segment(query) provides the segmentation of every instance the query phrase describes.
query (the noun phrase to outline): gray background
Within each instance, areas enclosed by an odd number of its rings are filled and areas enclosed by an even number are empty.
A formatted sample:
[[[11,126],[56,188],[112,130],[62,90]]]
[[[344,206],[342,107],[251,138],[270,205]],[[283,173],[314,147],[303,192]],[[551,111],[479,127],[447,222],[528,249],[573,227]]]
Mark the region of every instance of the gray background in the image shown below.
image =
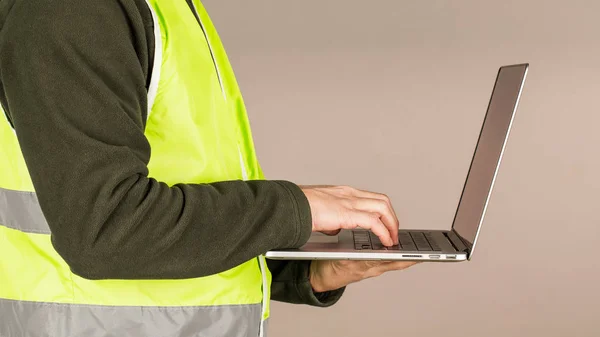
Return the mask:
[[[289,179],[301,184],[345,184],[389,194],[404,228],[447,228],[451,223],[499,65],[530,61],[530,72],[480,238],[480,245],[473,262],[454,265],[426,264],[351,286],[341,301],[329,310],[274,303],[270,331],[272,336],[549,336],[598,336],[600,270],[597,254],[600,220],[598,205],[600,189],[599,127],[600,49],[598,41],[600,1],[506,1],[262,0],[204,0],[225,43],[246,100],[259,157],[269,179]]]

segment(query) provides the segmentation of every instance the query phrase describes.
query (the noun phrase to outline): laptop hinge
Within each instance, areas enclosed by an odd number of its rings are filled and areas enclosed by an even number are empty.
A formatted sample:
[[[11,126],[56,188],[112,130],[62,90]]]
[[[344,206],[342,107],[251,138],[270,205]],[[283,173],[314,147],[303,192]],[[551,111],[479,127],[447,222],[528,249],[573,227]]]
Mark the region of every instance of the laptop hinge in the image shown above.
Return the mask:
[[[451,231],[447,232],[446,233],[448,238],[456,249],[460,252],[468,252],[470,249],[470,244],[464,240],[461,236],[452,229]]]

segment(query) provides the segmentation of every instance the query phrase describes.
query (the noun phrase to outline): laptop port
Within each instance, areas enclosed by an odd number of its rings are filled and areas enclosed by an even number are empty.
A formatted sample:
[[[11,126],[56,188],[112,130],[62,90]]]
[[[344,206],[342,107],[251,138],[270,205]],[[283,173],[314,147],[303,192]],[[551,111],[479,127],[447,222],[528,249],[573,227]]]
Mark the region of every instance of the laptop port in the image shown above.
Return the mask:
[[[446,258],[449,259],[455,259],[458,257],[455,255],[447,255]]]
[[[429,258],[434,259],[439,259],[440,257],[440,255],[429,255]]]
[[[404,257],[413,258],[420,258],[423,256],[421,255],[403,255],[405,254],[401,255]]]

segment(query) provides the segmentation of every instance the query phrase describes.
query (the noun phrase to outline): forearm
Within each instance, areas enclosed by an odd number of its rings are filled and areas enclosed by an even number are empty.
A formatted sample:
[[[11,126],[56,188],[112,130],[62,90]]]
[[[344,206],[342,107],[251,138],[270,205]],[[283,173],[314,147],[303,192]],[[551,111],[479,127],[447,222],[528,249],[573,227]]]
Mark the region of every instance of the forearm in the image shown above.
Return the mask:
[[[139,176],[131,185],[124,183],[107,194],[94,197],[88,189],[84,188],[57,196],[55,191],[40,189],[38,193],[52,228],[54,245],[76,274],[92,279],[115,278],[120,279],[187,278],[204,276],[227,270],[274,248],[294,247],[302,244],[310,232],[305,220],[301,218],[294,199],[300,197],[290,192],[294,185],[284,182],[260,181],[245,182],[237,181],[200,185],[179,185],[171,188],[154,180]],[[78,207],[53,207],[63,204],[73,205],[79,196]],[[67,221],[59,221],[65,214],[70,214]]]

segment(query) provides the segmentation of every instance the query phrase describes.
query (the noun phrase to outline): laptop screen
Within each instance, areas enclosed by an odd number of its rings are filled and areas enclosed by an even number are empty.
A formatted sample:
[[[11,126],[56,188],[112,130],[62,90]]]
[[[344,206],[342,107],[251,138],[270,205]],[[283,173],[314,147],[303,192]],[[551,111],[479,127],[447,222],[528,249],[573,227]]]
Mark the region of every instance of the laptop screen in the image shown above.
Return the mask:
[[[471,252],[475,245],[480,226],[482,222],[509,132],[525,78],[528,66],[524,64],[500,68],[489,104],[487,112],[463,190],[452,228],[471,245]]]

